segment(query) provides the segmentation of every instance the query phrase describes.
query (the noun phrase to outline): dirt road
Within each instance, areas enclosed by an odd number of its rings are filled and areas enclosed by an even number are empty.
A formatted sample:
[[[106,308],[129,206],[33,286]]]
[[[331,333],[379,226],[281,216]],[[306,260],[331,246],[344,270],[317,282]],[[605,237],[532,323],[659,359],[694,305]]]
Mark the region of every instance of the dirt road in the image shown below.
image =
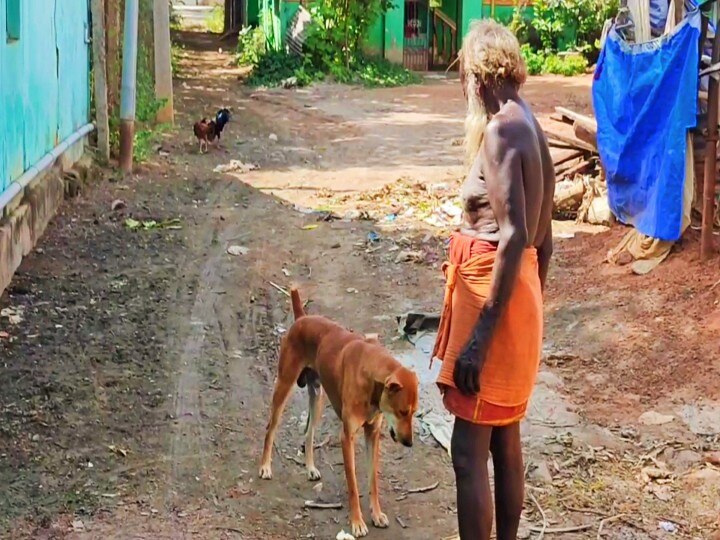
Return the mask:
[[[274,481],[260,482],[256,471],[274,373],[279,336],[290,323],[287,297],[277,288],[298,282],[312,312],[326,314],[357,330],[381,333],[383,341],[400,356],[415,349],[397,337],[396,316],[410,310],[436,312],[442,297],[442,233],[422,221],[325,220],[304,208],[332,208],[339,214],[348,211],[384,186],[453,184],[459,176],[462,101],[453,79],[431,78],[418,87],[375,91],[326,85],[299,91],[252,91],[241,86],[217,45],[200,36],[187,36],[186,55],[176,89],[179,126],[160,140],[157,153],[131,180],[108,176],[65,205],[36,252],[29,256],[0,304],[22,314],[17,325],[0,318],[0,483],[0,522],[6,538],[161,538],[332,539],[347,523],[346,510],[306,510],[305,499],[346,502],[337,420],[328,409],[318,436],[321,483],[308,483],[299,463],[305,405],[299,391],[289,406],[277,442]],[[720,471],[706,461],[718,450],[718,384],[717,317],[706,319],[720,298],[717,270],[701,269],[688,248],[645,279],[600,264],[621,230],[560,241],[549,290],[547,356],[523,434],[527,452],[529,494],[522,527],[526,538],[543,528],[574,528],[562,538],[664,538],[669,526],[682,538],[704,538],[719,523]],[[370,531],[371,539],[440,539],[455,534],[453,474],[448,456],[431,436],[408,451],[382,439],[382,497],[392,528]],[[589,79],[540,78],[530,81],[526,93],[536,110],[547,115],[558,102],[587,112]],[[220,148],[199,156],[191,133],[192,122],[224,105],[236,113]],[[128,229],[125,219],[162,221],[178,219],[181,228]],[[213,169],[234,159],[260,165],[254,172],[218,174]],[[650,412],[673,417],[659,425],[641,425],[639,415]],[[395,261],[403,250],[423,252],[422,263]],[[405,495],[409,489],[439,484],[427,493]],[[245,247],[240,255],[229,255],[229,246]],[[125,207],[111,210],[116,199]]]

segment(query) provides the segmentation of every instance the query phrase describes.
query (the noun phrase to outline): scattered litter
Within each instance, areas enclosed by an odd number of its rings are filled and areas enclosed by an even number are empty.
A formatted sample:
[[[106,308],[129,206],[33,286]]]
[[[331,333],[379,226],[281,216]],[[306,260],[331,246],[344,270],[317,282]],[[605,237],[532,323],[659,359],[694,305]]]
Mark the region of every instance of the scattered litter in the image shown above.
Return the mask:
[[[404,529],[408,527],[407,526],[404,522],[400,517],[401,516],[396,516],[396,520],[401,527],[402,528]]]
[[[128,453],[129,453],[128,450],[119,447],[115,445],[109,445],[108,448],[111,452],[118,455],[122,457],[127,457]]]
[[[274,288],[283,294],[288,297],[290,297],[290,292],[284,288],[277,284],[271,281],[267,282]]]
[[[121,199],[117,199],[112,202],[111,206],[111,210],[114,212],[125,208],[126,207],[126,203],[122,200]]]
[[[249,253],[249,248],[248,248],[244,246],[236,245],[232,245],[227,248],[227,253],[231,255],[236,256],[245,255]]]
[[[258,165],[253,163],[245,163],[240,160],[231,160],[229,163],[216,166],[212,171],[219,173],[227,173],[236,172],[244,174],[254,170],[260,169]]]
[[[405,262],[423,262],[425,258],[423,251],[411,250],[405,250],[399,252],[394,261],[397,264]]]
[[[674,523],[667,521],[660,521],[658,524],[659,528],[664,531],[673,534],[677,532],[678,528]]]
[[[378,233],[374,231],[370,231],[367,235],[367,241],[371,243],[377,242],[380,241],[381,237]]]
[[[309,224],[308,225],[304,225],[304,226],[300,228],[303,230],[314,230],[318,228],[320,226],[317,224]]]
[[[10,335],[6,332],[2,331],[0,331],[0,339],[9,339]]]
[[[181,220],[177,218],[167,220],[159,222],[155,220],[145,220],[141,221],[131,218],[127,218],[124,223],[125,227],[131,230],[148,230],[159,229],[178,230],[182,229]]]
[[[278,142],[279,138],[278,137],[275,133],[271,133],[268,138],[270,141],[274,142]]]
[[[318,482],[320,483],[315,484],[312,489],[317,493],[319,493],[321,492],[323,487],[323,483],[322,482]]]
[[[405,314],[397,317],[398,329],[401,335],[406,336],[413,336],[422,332],[437,332],[440,321],[440,316],[436,314],[432,314],[415,312],[409,312]]]
[[[422,426],[428,429],[428,430],[432,436],[450,456],[452,429],[452,423],[449,423],[445,416],[434,410],[430,410],[419,419]]]
[[[334,502],[328,503],[318,502],[310,500],[306,500],[304,504],[304,508],[315,509],[342,509],[343,507],[342,502]]]
[[[357,294],[359,291],[356,289],[351,287],[346,289],[346,292],[352,294]]]
[[[289,89],[294,88],[298,86],[298,82],[297,77],[292,76],[285,79],[281,81],[281,86],[285,89]]]
[[[9,323],[12,325],[18,325],[24,320],[23,316],[24,312],[24,307],[15,307],[17,308],[8,307],[0,310],[0,318],[7,318]]]
[[[291,272],[287,269],[286,268],[282,268],[282,272],[286,277],[290,277],[291,276]]]
[[[343,530],[341,530],[336,536],[336,540],[356,540],[354,536],[348,533]]]
[[[404,500],[410,494],[424,493],[431,491],[435,489],[439,486],[439,481],[436,481],[435,483],[425,486],[415,488],[411,488],[397,498],[396,497],[396,501]]]
[[[74,532],[81,532],[85,530],[85,526],[83,521],[78,519],[79,520],[74,520],[72,523],[72,528]]]

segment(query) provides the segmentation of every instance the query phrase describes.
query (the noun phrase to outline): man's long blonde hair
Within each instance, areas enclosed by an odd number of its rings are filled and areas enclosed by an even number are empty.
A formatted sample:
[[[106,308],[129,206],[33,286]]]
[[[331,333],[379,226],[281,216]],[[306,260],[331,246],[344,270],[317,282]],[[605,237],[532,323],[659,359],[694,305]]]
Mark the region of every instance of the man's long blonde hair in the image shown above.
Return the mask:
[[[491,19],[473,22],[463,42],[460,59],[465,78],[467,105],[467,113],[465,121],[465,138],[464,143],[466,164],[471,167],[481,146],[490,116],[482,100],[478,95],[478,86],[491,87],[509,82],[519,88],[527,79],[527,69],[521,53],[518,40],[510,30]]]

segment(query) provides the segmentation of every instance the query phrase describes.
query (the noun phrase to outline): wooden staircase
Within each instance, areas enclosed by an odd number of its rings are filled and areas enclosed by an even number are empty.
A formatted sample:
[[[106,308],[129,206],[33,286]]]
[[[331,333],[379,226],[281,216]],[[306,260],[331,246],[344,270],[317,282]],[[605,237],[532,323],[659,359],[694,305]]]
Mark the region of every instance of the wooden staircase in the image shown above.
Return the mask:
[[[453,63],[457,56],[457,23],[450,17],[440,9],[436,8],[432,10],[432,65],[434,68],[447,67]]]

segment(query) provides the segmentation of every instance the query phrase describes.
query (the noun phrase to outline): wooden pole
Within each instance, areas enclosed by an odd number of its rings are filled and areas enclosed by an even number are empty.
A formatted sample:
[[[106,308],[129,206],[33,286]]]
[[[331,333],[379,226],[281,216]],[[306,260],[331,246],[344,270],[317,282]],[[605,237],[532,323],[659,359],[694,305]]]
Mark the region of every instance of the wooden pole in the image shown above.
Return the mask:
[[[100,155],[105,162],[109,161],[110,155],[109,126],[108,97],[107,91],[106,62],[105,16],[103,0],[91,0],[92,28],[93,66],[94,90],[96,117],[95,121],[98,134],[98,148]]]
[[[106,0],[106,30],[107,52],[107,73],[108,95],[109,109],[111,115],[117,114],[119,105],[120,85],[120,34],[121,30],[120,13],[120,0]]]
[[[155,52],[154,56],[155,70],[155,90],[157,98],[165,101],[164,106],[158,111],[156,119],[161,123],[174,123],[173,85],[172,76],[171,51],[170,20],[169,0],[154,0],[154,10],[153,14],[154,26],[154,44]]]
[[[703,205],[701,235],[701,258],[706,261],[712,257],[714,249],[713,243],[713,227],[715,208],[716,165],[718,134],[718,102],[720,97],[719,93],[720,89],[717,78],[712,73],[709,77],[707,127],[704,172],[703,199]],[[711,65],[720,61],[720,32],[716,32],[713,41],[711,60]]]

